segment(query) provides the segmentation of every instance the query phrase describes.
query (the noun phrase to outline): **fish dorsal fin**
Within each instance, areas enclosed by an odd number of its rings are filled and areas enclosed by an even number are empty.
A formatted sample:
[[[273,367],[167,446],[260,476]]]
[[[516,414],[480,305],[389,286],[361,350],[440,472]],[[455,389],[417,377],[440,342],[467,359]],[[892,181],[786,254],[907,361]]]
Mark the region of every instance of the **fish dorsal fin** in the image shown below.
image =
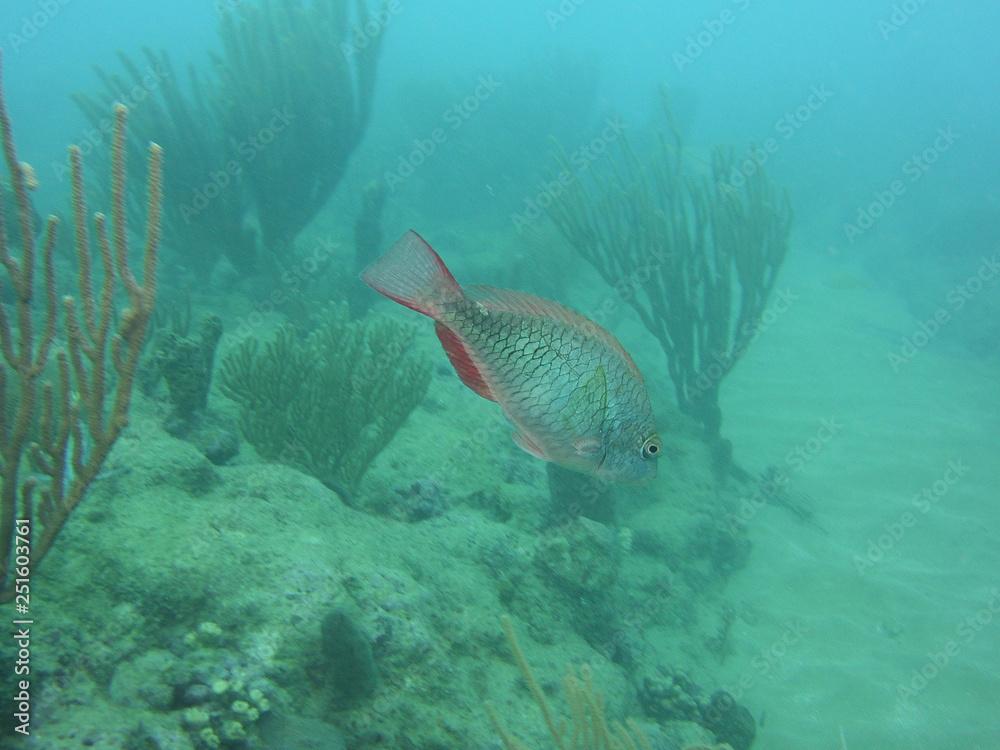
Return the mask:
[[[606,329],[573,310],[561,304],[529,293],[492,287],[487,285],[471,285],[465,288],[467,298],[479,303],[488,310],[499,312],[507,312],[534,317],[542,317],[560,322],[580,332],[586,336],[600,341],[621,356],[634,375],[641,381],[642,375],[631,357],[617,339]]]
[[[438,321],[434,327],[438,337],[450,361],[459,377],[464,384],[481,396],[489,400],[497,401],[481,372],[474,362],[467,348],[457,334],[449,328]]]

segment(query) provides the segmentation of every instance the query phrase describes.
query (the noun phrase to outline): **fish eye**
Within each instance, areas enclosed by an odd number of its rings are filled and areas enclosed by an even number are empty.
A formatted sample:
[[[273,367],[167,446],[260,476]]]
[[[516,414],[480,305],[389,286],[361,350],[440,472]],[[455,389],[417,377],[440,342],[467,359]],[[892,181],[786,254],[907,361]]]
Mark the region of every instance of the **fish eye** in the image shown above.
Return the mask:
[[[652,458],[656,458],[662,451],[662,443],[659,437],[654,435],[646,439],[643,443],[641,451],[642,457],[647,459]]]

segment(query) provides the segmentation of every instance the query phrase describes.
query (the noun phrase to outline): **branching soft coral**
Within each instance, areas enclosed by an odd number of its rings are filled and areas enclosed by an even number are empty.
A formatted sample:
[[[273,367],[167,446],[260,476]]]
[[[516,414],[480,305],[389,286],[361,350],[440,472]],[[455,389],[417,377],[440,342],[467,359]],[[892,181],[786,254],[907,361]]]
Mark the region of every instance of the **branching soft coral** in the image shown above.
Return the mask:
[[[348,499],[379,452],[385,447],[425,395],[431,375],[427,361],[411,353],[412,331],[388,319],[350,320],[345,304],[332,306],[315,330],[306,335],[289,326],[279,330],[275,339],[261,347],[257,338],[249,337],[224,359],[221,371],[223,392],[241,406],[241,428],[249,441],[265,459],[279,461],[303,469]]]
[[[618,722],[609,724],[605,716],[603,698],[594,688],[590,669],[584,665],[578,673],[571,669],[564,680],[565,697],[571,713],[570,720],[556,718],[523,653],[509,618],[505,616],[501,619],[504,630],[517,664],[540,710],[556,750],[652,750],[649,742],[635,724],[629,720],[627,727]],[[527,746],[513,736],[502,724],[493,706],[487,704],[487,713],[506,750],[528,750]]]

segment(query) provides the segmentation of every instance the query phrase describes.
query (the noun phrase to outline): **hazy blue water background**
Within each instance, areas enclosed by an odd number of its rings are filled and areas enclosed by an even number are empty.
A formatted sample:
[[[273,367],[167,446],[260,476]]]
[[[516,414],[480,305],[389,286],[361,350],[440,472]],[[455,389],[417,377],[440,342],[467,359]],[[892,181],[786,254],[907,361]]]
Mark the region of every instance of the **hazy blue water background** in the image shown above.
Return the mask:
[[[651,93],[661,82],[681,91],[694,112],[685,133],[692,144],[761,142],[775,134],[775,122],[805,102],[813,86],[825,87],[833,95],[766,163],[770,173],[793,190],[801,227],[816,218],[831,235],[896,174],[907,157],[931,143],[938,128],[952,126],[961,137],[958,147],[935,167],[933,178],[915,189],[892,219],[918,215],[917,207],[959,192],[975,202],[995,187],[998,100],[994,75],[1000,56],[993,34],[1000,11],[988,2],[918,3],[895,32],[885,29],[899,3],[696,3],[683,7],[646,3],[611,4],[587,0],[564,14],[557,3],[405,3],[391,22],[379,74],[378,97],[382,105],[415,70],[428,79],[473,79],[481,73],[503,75],[533,56],[556,48],[595,62],[600,71],[600,100],[632,121],[649,116],[657,103]],[[21,149],[28,161],[45,164],[60,156],[53,145],[75,140],[86,125],[67,94],[95,86],[90,65],[114,66],[116,49],[136,50],[140,45],[169,49],[179,70],[188,61],[201,62],[215,35],[216,8],[212,3],[187,0],[169,4],[73,0],[5,3],[0,19],[5,39],[8,95],[22,122]],[[23,30],[25,18],[41,13],[34,40],[11,44],[10,29]],[[387,128],[377,103],[372,136]],[[688,64],[677,60],[692,49],[701,50]],[[723,28],[717,37],[705,31],[714,23]]]
[[[518,81],[551,78],[545,59],[573,60],[568,69],[596,69],[598,90],[592,107],[578,120],[553,119],[567,145],[588,141],[608,114],[619,113],[635,133],[658,121],[657,86],[670,87],[688,146],[777,142],[765,168],[791,195],[796,216],[786,282],[804,301],[759,342],[724,387],[725,433],[735,441],[738,455],[759,468],[809,438],[825,416],[843,419],[847,434],[803,472],[803,487],[819,498],[833,540],[812,547],[780,523],[757,528],[755,559],[734,585],[744,595],[772,599],[777,613],[805,613],[813,634],[777,687],[770,682],[751,700],[755,707],[793,707],[801,727],[824,726],[822,747],[837,747],[837,724],[868,738],[870,747],[909,747],[914,738],[933,736],[924,747],[949,748],[947,737],[965,737],[965,746],[986,748],[1000,733],[995,716],[1000,624],[989,625],[940,681],[928,716],[863,710],[924,662],[967,613],[980,609],[999,580],[996,447],[1000,437],[997,343],[988,339],[974,356],[962,347],[963,334],[984,322],[960,317],[897,378],[886,359],[929,313],[946,303],[949,273],[961,280],[976,272],[980,259],[1000,252],[1000,44],[1000,6],[986,2],[729,2],[684,4],[585,1],[581,3],[401,2],[385,39],[371,126],[342,192],[392,168],[455,99],[473,90],[480,76],[496,76],[507,104],[502,117],[517,113]],[[218,15],[213,2],[7,2],[0,8],[5,88],[16,121],[21,157],[35,165],[41,184],[39,208],[58,209],[65,191],[52,165],[64,161],[63,144],[77,141],[87,126],[68,95],[97,88],[90,66],[116,67],[116,49],[166,48],[179,70],[188,62],[204,64]],[[508,127],[488,98],[420,172],[393,194],[391,237],[414,218],[434,227],[490,226],[511,232],[510,214],[537,192],[543,163],[522,165],[500,137]],[[876,574],[853,578],[852,561],[957,457],[975,467],[943,517],[929,516]],[[899,178],[905,186],[870,228],[854,236],[846,229]],[[842,270],[861,275],[877,292],[864,297],[830,293],[824,283]],[[943,129],[956,136],[917,181],[906,170],[914,155],[933,146]],[[635,326],[622,334],[644,368],[660,368],[661,355]],[[880,631],[901,623],[915,642],[900,656]],[[580,79],[556,79],[530,92],[571,90]],[[504,272],[504,258],[487,254],[475,268]],[[11,41],[33,15],[34,38]],[[658,399],[669,399],[666,379],[657,372]],[[802,110],[815,91],[826,92],[820,105]],[[545,101],[524,104],[527,122]],[[478,161],[459,148],[478,148]],[[851,730],[852,720],[875,726]],[[739,664],[725,677],[739,680]]]

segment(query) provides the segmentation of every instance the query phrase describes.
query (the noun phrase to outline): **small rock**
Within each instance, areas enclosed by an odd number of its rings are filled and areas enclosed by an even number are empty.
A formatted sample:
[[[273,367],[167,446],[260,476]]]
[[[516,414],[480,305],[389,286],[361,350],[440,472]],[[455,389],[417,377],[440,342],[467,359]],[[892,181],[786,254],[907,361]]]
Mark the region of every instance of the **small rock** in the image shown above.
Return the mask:
[[[345,750],[346,744],[344,737],[340,731],[332,725],[319,720],[295,716],[283,716],[275,715],[261,722],[259,735],[263,745],[261,750]]]
[[[703,710],[703,718],[701,723],[715,734],[718,741],[727,743],[735,750],[749,750],[753,742],[756,731],[755,720],[747,708],[739,704],[729,693],[720,690],[714,693]]]
[[[166,650],[152,650],[122,664],[117,667],[112,678],[109,690],[111,699],[116,703],[125,706],[167,710],[172,706],[174,698],[174,687],[169,680],[171,671],[177,666],[177,658]]]
[[[347,707],[356,705],[373,694],[377,683],[376,669],[370,640],[347,611],[342,608],[335,608],[323,620],[321,627],[321,653],[324,660],[324,671],[331,679],[335,695],[335,702],[340,706]]]
[[[617,535],[607,526],[583,517],[579,517],[559,528],[559,532],[550,534],[540,543],[537,558],[542,567],[562,584],[567,585],[584,593],[597,593],[605,591],[614,584],[618,576],[619,545]]]

